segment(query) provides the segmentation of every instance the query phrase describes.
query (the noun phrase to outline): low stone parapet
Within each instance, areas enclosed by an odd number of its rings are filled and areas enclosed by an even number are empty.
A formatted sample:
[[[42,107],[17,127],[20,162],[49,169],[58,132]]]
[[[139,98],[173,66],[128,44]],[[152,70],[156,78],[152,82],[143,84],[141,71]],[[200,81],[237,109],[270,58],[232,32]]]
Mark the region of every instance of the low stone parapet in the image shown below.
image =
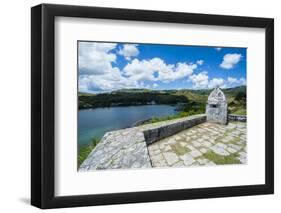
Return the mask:
[[[233,121],[246,122],[247,120],[247,116],[245,115],[241,115],[229,114],[228,117],[228,121]]]
[[[154,126],[153,125],[145,126],[143,127],[143,131],[146,142],[148,144],[154,143],[154,142],[167,137],[175,134],[181,131],[192,127],[201,123],[206,122],[206,115],[196,115],[192,116],[186,117],[182,119],[178,119],[170,121],[165,122],[160,125],[158,124]]]
[[[152,168],[147,146],[147,145],[186,129],[206,121],[206,115],[202,114],[203,115],[197,115],[166,121],[149,124],[131,128],[108,132],[106,133],[98,144],[92,151],[84,162],[80,165],[79,171],[83,171],[105,169],[145,168]]]

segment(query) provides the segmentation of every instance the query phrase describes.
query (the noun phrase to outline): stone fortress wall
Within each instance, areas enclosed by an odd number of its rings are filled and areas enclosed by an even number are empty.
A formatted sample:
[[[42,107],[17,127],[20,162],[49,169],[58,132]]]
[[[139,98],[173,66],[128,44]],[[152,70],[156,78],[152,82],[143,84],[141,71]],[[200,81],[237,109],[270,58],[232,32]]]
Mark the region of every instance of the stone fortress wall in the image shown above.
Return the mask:
[[[81,165],[78,171],[83,171],[103,169],[115,169],[138,168],[152,168],[150,157],[147,148],[147,146],[161,139],[175,134],[181,131],[192,127],[202,123],[206,122],[206,114],[201,114],[172,120],[143,125],[138,127],[129,128],[115,131],[107,132],[95,148]],[[228,118],[231,121],[239,121],[246,122],[246,116],[234,115],[229,115]]]
[[[230,121],[246,122],[246,116],[238,115],[227,115],[227,104],[226,99],[223,93],[219,88],[215,88],[209,96],[206,108],[206,114],[200,114],[172,120],[143,125],[136,127],[119,130],[115,131],[107,132],[98,144],[92,151],[84,162],[80,166],[79,171],[84,171],[102,169],[148,168],[152,167],[151,161],[148,150],[148,145],[167,137],[174,135],[182,131],[205,122],[213,122],[221,124],[226,124]]]
[[[247,120],[247,116],[246,115],[242,115],[228,114],[228,121],[233,121],[246,122]]]
[[[143,125],[138,127],[129,128],[115,131],[107,132],[98,144],[81,165],[79,171],[95,170],[100,169],[147,168],[152,167],[147,147],[147,145],[165,137],[172,135],[178,132],[204,122],[206,121],[206,114],[198,115],[166,121]]]
[[[148,145],[155,142],[159,140],[175,134],[181,131],[192,127],[201,123],[206,122],[206,115],[200,115],[196,116],[193,116],[182,119],[175,122],[167,122],[161,125],[157,125],[151,126],[153,125],[148,126],[148,128],[144,127],[145,130],[143,131],[146,142]]]

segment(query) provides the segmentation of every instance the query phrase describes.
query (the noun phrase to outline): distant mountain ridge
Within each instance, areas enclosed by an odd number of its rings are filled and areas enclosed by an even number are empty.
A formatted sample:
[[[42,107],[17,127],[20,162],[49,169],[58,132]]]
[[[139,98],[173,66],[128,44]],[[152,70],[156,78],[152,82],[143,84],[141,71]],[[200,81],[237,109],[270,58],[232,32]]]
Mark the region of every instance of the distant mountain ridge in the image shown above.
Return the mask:
[[[98,93],[99,94],[106,94],[125,93],[138,93],[142,92],[144,93],[148,92],[155,93],[167,93],[186,92],[190,92],[198,94],[208,94],[214,89],[197,89],[199,90],[193,89],[183,89],[175,90],[171,89],[163,90],[154,90],[143,88],[137,89],[139,88],[133,88],[129,89],[123,89],[115,90],[110,92]],[[229,93],[246,92],[246,86],[236,86],[238,87],[228,88],[221,88],[221,90],[225,93]],[[83,92],[79,92],[79,95],[98,95],[96,94]]]
[[[149,105],[152,104],[166,104],[173,105],[181,103],[192,105],[201,106],[201,108],[205,105],[208,97],[210,93],[213,89],[208,89],[194,90],[190,89],[174,90],[160,90],[138,89],[122,89],[106,93],[93,94],[87,93],[83,93],[79,92],[79,109],[92,108],[102,107],[121,106]],[[246,106],[246,86],[240,86],[238,87],[222,89],[226,96],[230,107],[237,108],[238,104],[242,106]]]

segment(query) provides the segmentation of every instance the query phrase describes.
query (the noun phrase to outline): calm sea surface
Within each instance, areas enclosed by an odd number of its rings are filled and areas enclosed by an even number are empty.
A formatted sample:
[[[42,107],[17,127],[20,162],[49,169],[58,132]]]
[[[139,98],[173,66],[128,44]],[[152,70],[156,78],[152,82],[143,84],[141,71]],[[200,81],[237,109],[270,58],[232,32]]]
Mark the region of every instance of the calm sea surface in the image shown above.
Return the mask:
[[[141,106],[115,107],[79,110],[78,115],[78,141],[79,145],[87,144],[94,138],[100,139],[105,133],[109,131],[121,129],[133,126],[136,122],[148,119],[153,117],[157,117],[175,114],[175,106],[165,105],[145,105]]]

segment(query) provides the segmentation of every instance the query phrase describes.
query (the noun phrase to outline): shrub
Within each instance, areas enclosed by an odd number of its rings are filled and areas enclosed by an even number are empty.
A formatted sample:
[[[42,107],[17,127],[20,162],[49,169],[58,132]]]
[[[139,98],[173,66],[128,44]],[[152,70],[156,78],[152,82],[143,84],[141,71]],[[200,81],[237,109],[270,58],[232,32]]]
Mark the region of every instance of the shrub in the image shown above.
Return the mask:
[[[88,156],[90,153],[96,146],[99,142],[99,140],[95,138],[92,138],[92,140],[89,144],[85,145],[82,145],[78,147],[78,157],[77,161],[78,167],[78,169],[83,162]]]

